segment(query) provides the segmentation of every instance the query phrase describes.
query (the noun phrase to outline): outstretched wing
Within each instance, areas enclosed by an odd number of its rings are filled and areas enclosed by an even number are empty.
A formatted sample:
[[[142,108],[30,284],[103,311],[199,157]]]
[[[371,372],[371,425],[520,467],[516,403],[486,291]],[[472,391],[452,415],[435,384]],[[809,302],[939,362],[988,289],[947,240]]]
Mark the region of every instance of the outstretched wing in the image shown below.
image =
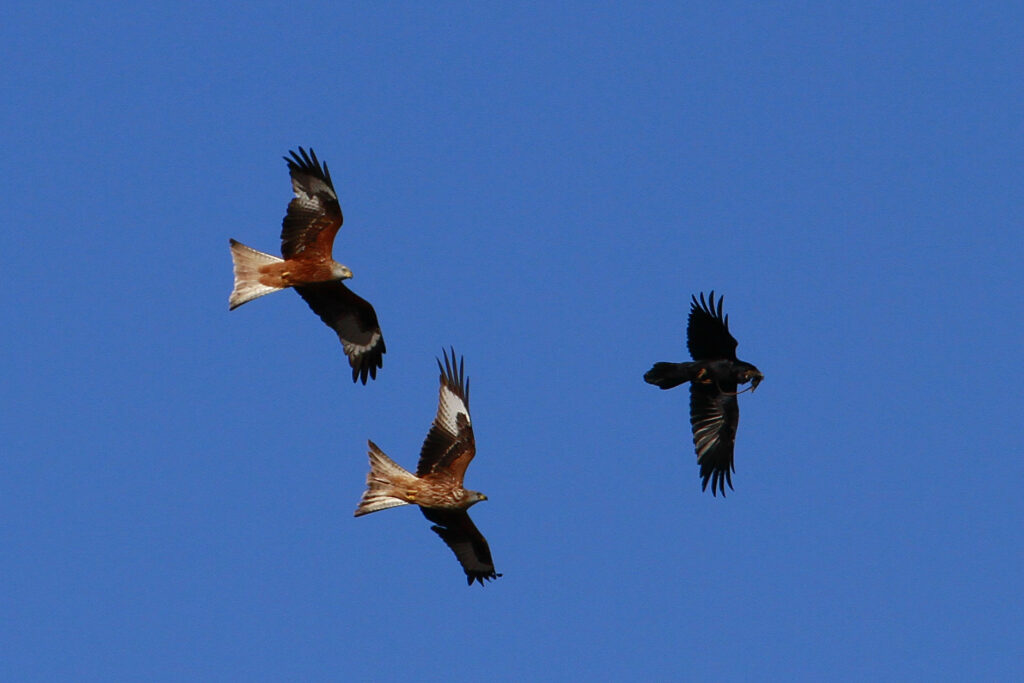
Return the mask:
[[[722,386],[695,381],[691,385],[690,418],[696,452],[702,480],[702,490],[706,490],[710,478],[713,495],[720,490],[725,497],[725,484],[732,488],[731,473],[734,469],[734,443],[739,419],[738,402],[735,395],[736,383],[726,383]]]
[[[707,302],[701,292],[699,304],[696,295],[692,297],[691,309],[688,320],[687,331],[687,347],[694,360],[736,359],[735,350],[738,343],[728,330],[728,317],[722,314],[722,297],[719,298],[716,309],[713,290]]]
[[[430,528],[436,532],[454,553],[465,571],[469,585],[476,581],[483,585],[485,580],[490,580],[503,576],[495,571],[487,541],[479,531],[465,511],[450,511],[420,507],[426,519],[436,524]]]
[[[340,280],[293,287],[323,322],[337,333],[351,366],[353,382],[360,378],[365,385],[368,377],[375,378],[377,369],[382,367],[382,355],[387,351],[374,309],[368,302],[351,291]]]
[[[300,146],[298,153],[290,150],[291,158],[285,157],[292,182],[294,197],[289,204],[281,232],[282,254],[285,259],[300,258],[331,260],[333,243],[336,235],[343,222],[343,216],[326,163],[321,164],[311,148],[308,153]]]
[[[469,385],[464,373],[464,358],[456,366],[454,349],[450,357],[444,351],[444,367],[438,359],[438,366],[441,372],[438,410],[421,450],[416,475],[420,477],[442,472],[451,477],[461,486],[468,465],[475,455],[475,441],[469,411]]]

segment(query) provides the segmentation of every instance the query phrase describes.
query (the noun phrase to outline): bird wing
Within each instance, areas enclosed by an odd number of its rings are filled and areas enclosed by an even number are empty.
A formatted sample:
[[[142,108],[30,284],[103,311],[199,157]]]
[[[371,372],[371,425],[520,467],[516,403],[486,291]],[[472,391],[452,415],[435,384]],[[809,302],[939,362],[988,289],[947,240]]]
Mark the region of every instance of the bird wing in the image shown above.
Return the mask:
[[[376,314],[371,304],[351,291],[340,280],[293,287],[323,322],[337,333],[351,366],[353,381],[360,379],[365,385],[368,377],[375,378],[377,369],[382,367],[382,356],[386,350]]]
[[[707,302],[702,292],[699,303],[696,296],[692,297],[691,309],[688,320],[687,331],[687,346],[693,360],[736,359],[735,350],[738,343],[728,330],[728,317],[722,314],[722,297],[719,298],[716,309],[713,290]]]
[[[690,386],[690,418],[696,452],[702,480],[702,490],[706,490],[710,478],[714,496],[717,490],[725,494],[725,484],[732,488],[731,473],[734,469],[733,459],[735,438],[739,417],[737,396],[723,392],[736,392],[736,383],[722,385],[695,381]]]
[[[452,477],[457,484],[461,486],[465,472],[475,453],[475,441],[469,411],[469,384],[464,372],[464,358],[456,366],[454,349],[450,357],[444,351],[444,367],[438,359],[440,373],[439,403],[437,413],[422,446],[416,473],[420,478],[435,473],[443,472]]]
[[[321,164],[311,148],[308,153],[300,146],[298,153],[290,150],[291,158],[285,157],[291,177],[294,195],[288,206],[281,233],[282,254],[285,259],[331,259],[334,239],[343,222],[343,216],[326,163]]]
[[[485,580],[495,579],[503,575],[496,573],[487,541],[477,528],[466,511],[452,511],[420,507],[421,511],[428,520],[435,524],[430,528],[436,532],[453,552],[465,571],[469,585],[476,581],[483,585]]]

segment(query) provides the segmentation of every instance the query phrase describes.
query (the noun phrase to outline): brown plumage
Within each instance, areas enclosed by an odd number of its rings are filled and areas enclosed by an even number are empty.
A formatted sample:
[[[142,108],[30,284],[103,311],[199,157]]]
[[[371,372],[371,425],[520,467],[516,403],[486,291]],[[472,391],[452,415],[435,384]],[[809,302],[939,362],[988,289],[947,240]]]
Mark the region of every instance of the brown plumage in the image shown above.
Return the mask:
[[[475,453],[475,441],[469,411],[469,387],[462,360],[456,366],[454,349],[450,357],[444,352],[444,365],[438,360],[440,375],[439,403],[437,413],[422,447],[416,474],[410,473],[388,457],[370,440],[369,445],[370,472],[367,476],[367,488],[354,514],[358,517],[375,511],[408,504],[417,504],[426,518],[435,524],[432,528],[455,554],[463,568],[470,584],[500,577],[495,571],[488,544],[467,513],[469,507],[488,498],[481,493],[463,488],[464,474]]]
[[[235,282],[229,301],[230,311],[256,298],[284,288],[294,288],[323,322],[337,333],[351,366],[353,382],[360,378],[365,385],[368,376],[374,379],[386,349],[373,306],[344,286],[343,281],[352,277],[351,269],[333,259],[332,252],[335,237],[343,222],[343,216],[326,163],[321,164],[311,148],[308,153],[301,146],[298,153],[291,151],[291,158],[285,157],[291,177],[294,195],[288,206],[281,233],[283,259],[251,248],[232,239],[230,243],[234,266]]]

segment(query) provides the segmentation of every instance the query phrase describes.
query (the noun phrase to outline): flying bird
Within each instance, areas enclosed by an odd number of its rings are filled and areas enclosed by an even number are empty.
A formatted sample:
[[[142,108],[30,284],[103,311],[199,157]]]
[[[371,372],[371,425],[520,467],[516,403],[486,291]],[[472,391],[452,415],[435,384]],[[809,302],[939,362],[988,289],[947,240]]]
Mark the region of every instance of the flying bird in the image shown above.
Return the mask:
[[[693,295],[687,328],[687,346],[693,361],[680,363],[658,362],[644,375],[644,380],[665,390],[690,381],[690,421],[704,491],[710,479],[714,496],[720,490],[725,497],[725,483],[732,489],[731,474],[734,470],[734,444],[739,418],[737,386],[749,382],[753,391],[763,379],[763,374],[753,365],[736,358],[737,341],[728,330],[728,315],[723,317],[721,296],[716,307],[713,290],[706,301],[702,292],[699,301]]]
[[[503,576],[495,571],[488,543],[469,517],[467,508],[488,498],[483,494],[463,488],[464,474],[475,453],[475,442],[469,410],[469,384],[464,373],[464,361],[455,362],[455,353],[452,348],[451,359],[444,352],[444,365],[438,360],[440,375],[439,407],[422,447],[416,473],[412,474],[390,459],[372,441],[368,441],[370,468],[367,478],[367,488],[355,512],[356,517],[380,510],[410,504],[418,505],[424,516],[435,525],[431,527],[451,549],[462,566],[470,585]]]
[[[300,146],[298,153],[290,150],[291,158],[284,157],[289,169],[294,195],[288,206],[281,233],[283,259],[251,248],[233,239],[230,244],[234,268],[234,288],[229,299],[230,311],[258,297],[289,287],[294,288],[326,325],[337,333],[351,366],[353,382],[360,378],[365,386],[368,377],[375,378],[386,349],[375,311],[370,304],[347,288],[343,281],[352,277],[351,269],[333,259],[332,250],[335,237],[343,222],[343,216],[326,163],[321,164],[311,148],[308,153]]]

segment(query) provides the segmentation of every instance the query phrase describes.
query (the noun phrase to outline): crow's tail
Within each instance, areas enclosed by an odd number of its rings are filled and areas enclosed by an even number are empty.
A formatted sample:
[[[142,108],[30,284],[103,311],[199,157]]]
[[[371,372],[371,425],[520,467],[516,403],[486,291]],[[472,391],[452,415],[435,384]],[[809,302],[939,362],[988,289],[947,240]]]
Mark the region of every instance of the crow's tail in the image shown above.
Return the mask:
[[[644,380],[648,383],[655,385],[664,390],[673,388],[693,379],[698,369],[696,363],[690,362],[681,363],[657,362],[644,376]]]

